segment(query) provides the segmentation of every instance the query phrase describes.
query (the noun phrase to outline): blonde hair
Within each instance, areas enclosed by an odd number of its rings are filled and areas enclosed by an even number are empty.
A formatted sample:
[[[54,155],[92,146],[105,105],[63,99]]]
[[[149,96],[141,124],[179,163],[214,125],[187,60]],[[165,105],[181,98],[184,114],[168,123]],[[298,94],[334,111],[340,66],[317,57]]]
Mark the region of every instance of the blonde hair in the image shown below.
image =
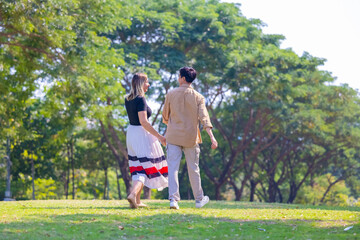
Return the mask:
[[[132,100],[138,96],[144,96],[145,94],[143,88],[143,86],[147,79],[147,75],[143,73],[135,73],[133,77],[131,83],[131,89],[129,94],[125,96],[128,101]]]

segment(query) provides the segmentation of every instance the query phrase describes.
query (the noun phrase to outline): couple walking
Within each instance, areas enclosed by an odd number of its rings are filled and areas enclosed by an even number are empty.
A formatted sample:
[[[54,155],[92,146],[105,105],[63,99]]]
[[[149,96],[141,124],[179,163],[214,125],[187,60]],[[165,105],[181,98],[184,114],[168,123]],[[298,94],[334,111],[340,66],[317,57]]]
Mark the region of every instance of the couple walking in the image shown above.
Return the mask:
[[[162,114],[163,121],[167,126],[165,137],[159,134],[152,126],[148,120],[152,112],[148,105],[146,104],[145,95],[150,85],[146,75],[139,73],[134,75],[132,80],[130,93],[126,96],[125,105],[129,119],[130,124],[127,131],[126,141],[129,161],[129,165],[133,183],[131,191],[127,198],[131,208],[146,207],[140,200],[141,191],[144,185],[149,188],[161,190],[167,186],[169,191],[170,208],[175,209],[179,209],[178,201],[180,200],[178,173],[183,151],[184,152],[191,185],[194,197],[196,202],[195,206],[199,208],[209,202],[209,197],[204,195],[201,185],[201,181],[199,165],[199,159],[200,149],[198,144],[202,142],[199,127],[199,120],[210,137],[212,142],[211,149],[217,148],[217,142],[212,132],[212,125],[205,104],[205,100],[203,96],[192,88],[191,84],[196,79],[196,71],[192,68],[184,67],[179,70],[178,82],[180,86],[172,90],[166,96]],[[162,149],[160,143],[166,147],[167,151],[167,160],[165,157]]]

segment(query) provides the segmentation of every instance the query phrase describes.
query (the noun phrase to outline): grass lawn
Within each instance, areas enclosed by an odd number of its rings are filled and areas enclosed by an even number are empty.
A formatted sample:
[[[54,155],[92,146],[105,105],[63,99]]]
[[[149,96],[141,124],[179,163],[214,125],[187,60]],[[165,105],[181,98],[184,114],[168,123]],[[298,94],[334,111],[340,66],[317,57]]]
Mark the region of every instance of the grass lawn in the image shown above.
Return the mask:
[[[297,205],[236,202],[212,201],[202,209],[196,209],[194,201],[180,201],[180,210],[170,210],[167,200],[153,200],[143,201],[150,206],[146,209],[129,209],[127,201],[97,201],[50,200],[48,201],[34,201],[0,202],[0,239],[137,239],[255,239],[360,239],[360,208],[330,207],[321,207]],[[347,232],[343,229],[352,226]]]

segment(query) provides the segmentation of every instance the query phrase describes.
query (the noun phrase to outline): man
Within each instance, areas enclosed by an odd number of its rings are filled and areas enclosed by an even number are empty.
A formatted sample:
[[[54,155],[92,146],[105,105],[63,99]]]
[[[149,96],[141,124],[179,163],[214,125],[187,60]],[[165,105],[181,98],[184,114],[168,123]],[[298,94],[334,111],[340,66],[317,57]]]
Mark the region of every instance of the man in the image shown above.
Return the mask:
[[[199,120],[210,137],[212,143],[211,148],[216,149],[218,144],[212,132],[212,126],[205,104],[205,100],[203,96],[192,88],[191,84],[196,79],[196,72],[193,68],[187,67],[180,68],[178,80],[179,87],[169,92],[166,96],[162,115],[163,121],[167,126],[166,134],[167,148],[168,174],[170,209],[179,209],[178,201],[180,200],[178,176],[178,172],[182,155],[182,151],[184,151],[190,181],[197,208],[200,208],[209,202],[208,196],[204,196],[203,190],[201,186],[201,181],[199,165],[199,159],[200,149],[198,144],[202,142],[199,127]]]

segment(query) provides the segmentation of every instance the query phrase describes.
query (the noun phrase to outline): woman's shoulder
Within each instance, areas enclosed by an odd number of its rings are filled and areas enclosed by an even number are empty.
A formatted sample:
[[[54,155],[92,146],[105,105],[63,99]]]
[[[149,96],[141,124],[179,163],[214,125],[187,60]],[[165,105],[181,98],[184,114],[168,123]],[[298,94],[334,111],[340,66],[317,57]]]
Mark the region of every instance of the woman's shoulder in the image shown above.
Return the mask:
[[[138,105],[146,105],[146,100],[144,96],[136,96],[134,99],[130,100],[131,104]]]
[[[137,96],[134,98],[130,100],[127,99],[127,97],[125,97],[125,102],[139,102],[146,101],[145,97],[143,96],[138,96],[140,95]]]
[[[138,95],[139,96],[135,96],[137,97],[133,99],[137,102],[146,102],[146,100],[144,96],[142,96]]]

